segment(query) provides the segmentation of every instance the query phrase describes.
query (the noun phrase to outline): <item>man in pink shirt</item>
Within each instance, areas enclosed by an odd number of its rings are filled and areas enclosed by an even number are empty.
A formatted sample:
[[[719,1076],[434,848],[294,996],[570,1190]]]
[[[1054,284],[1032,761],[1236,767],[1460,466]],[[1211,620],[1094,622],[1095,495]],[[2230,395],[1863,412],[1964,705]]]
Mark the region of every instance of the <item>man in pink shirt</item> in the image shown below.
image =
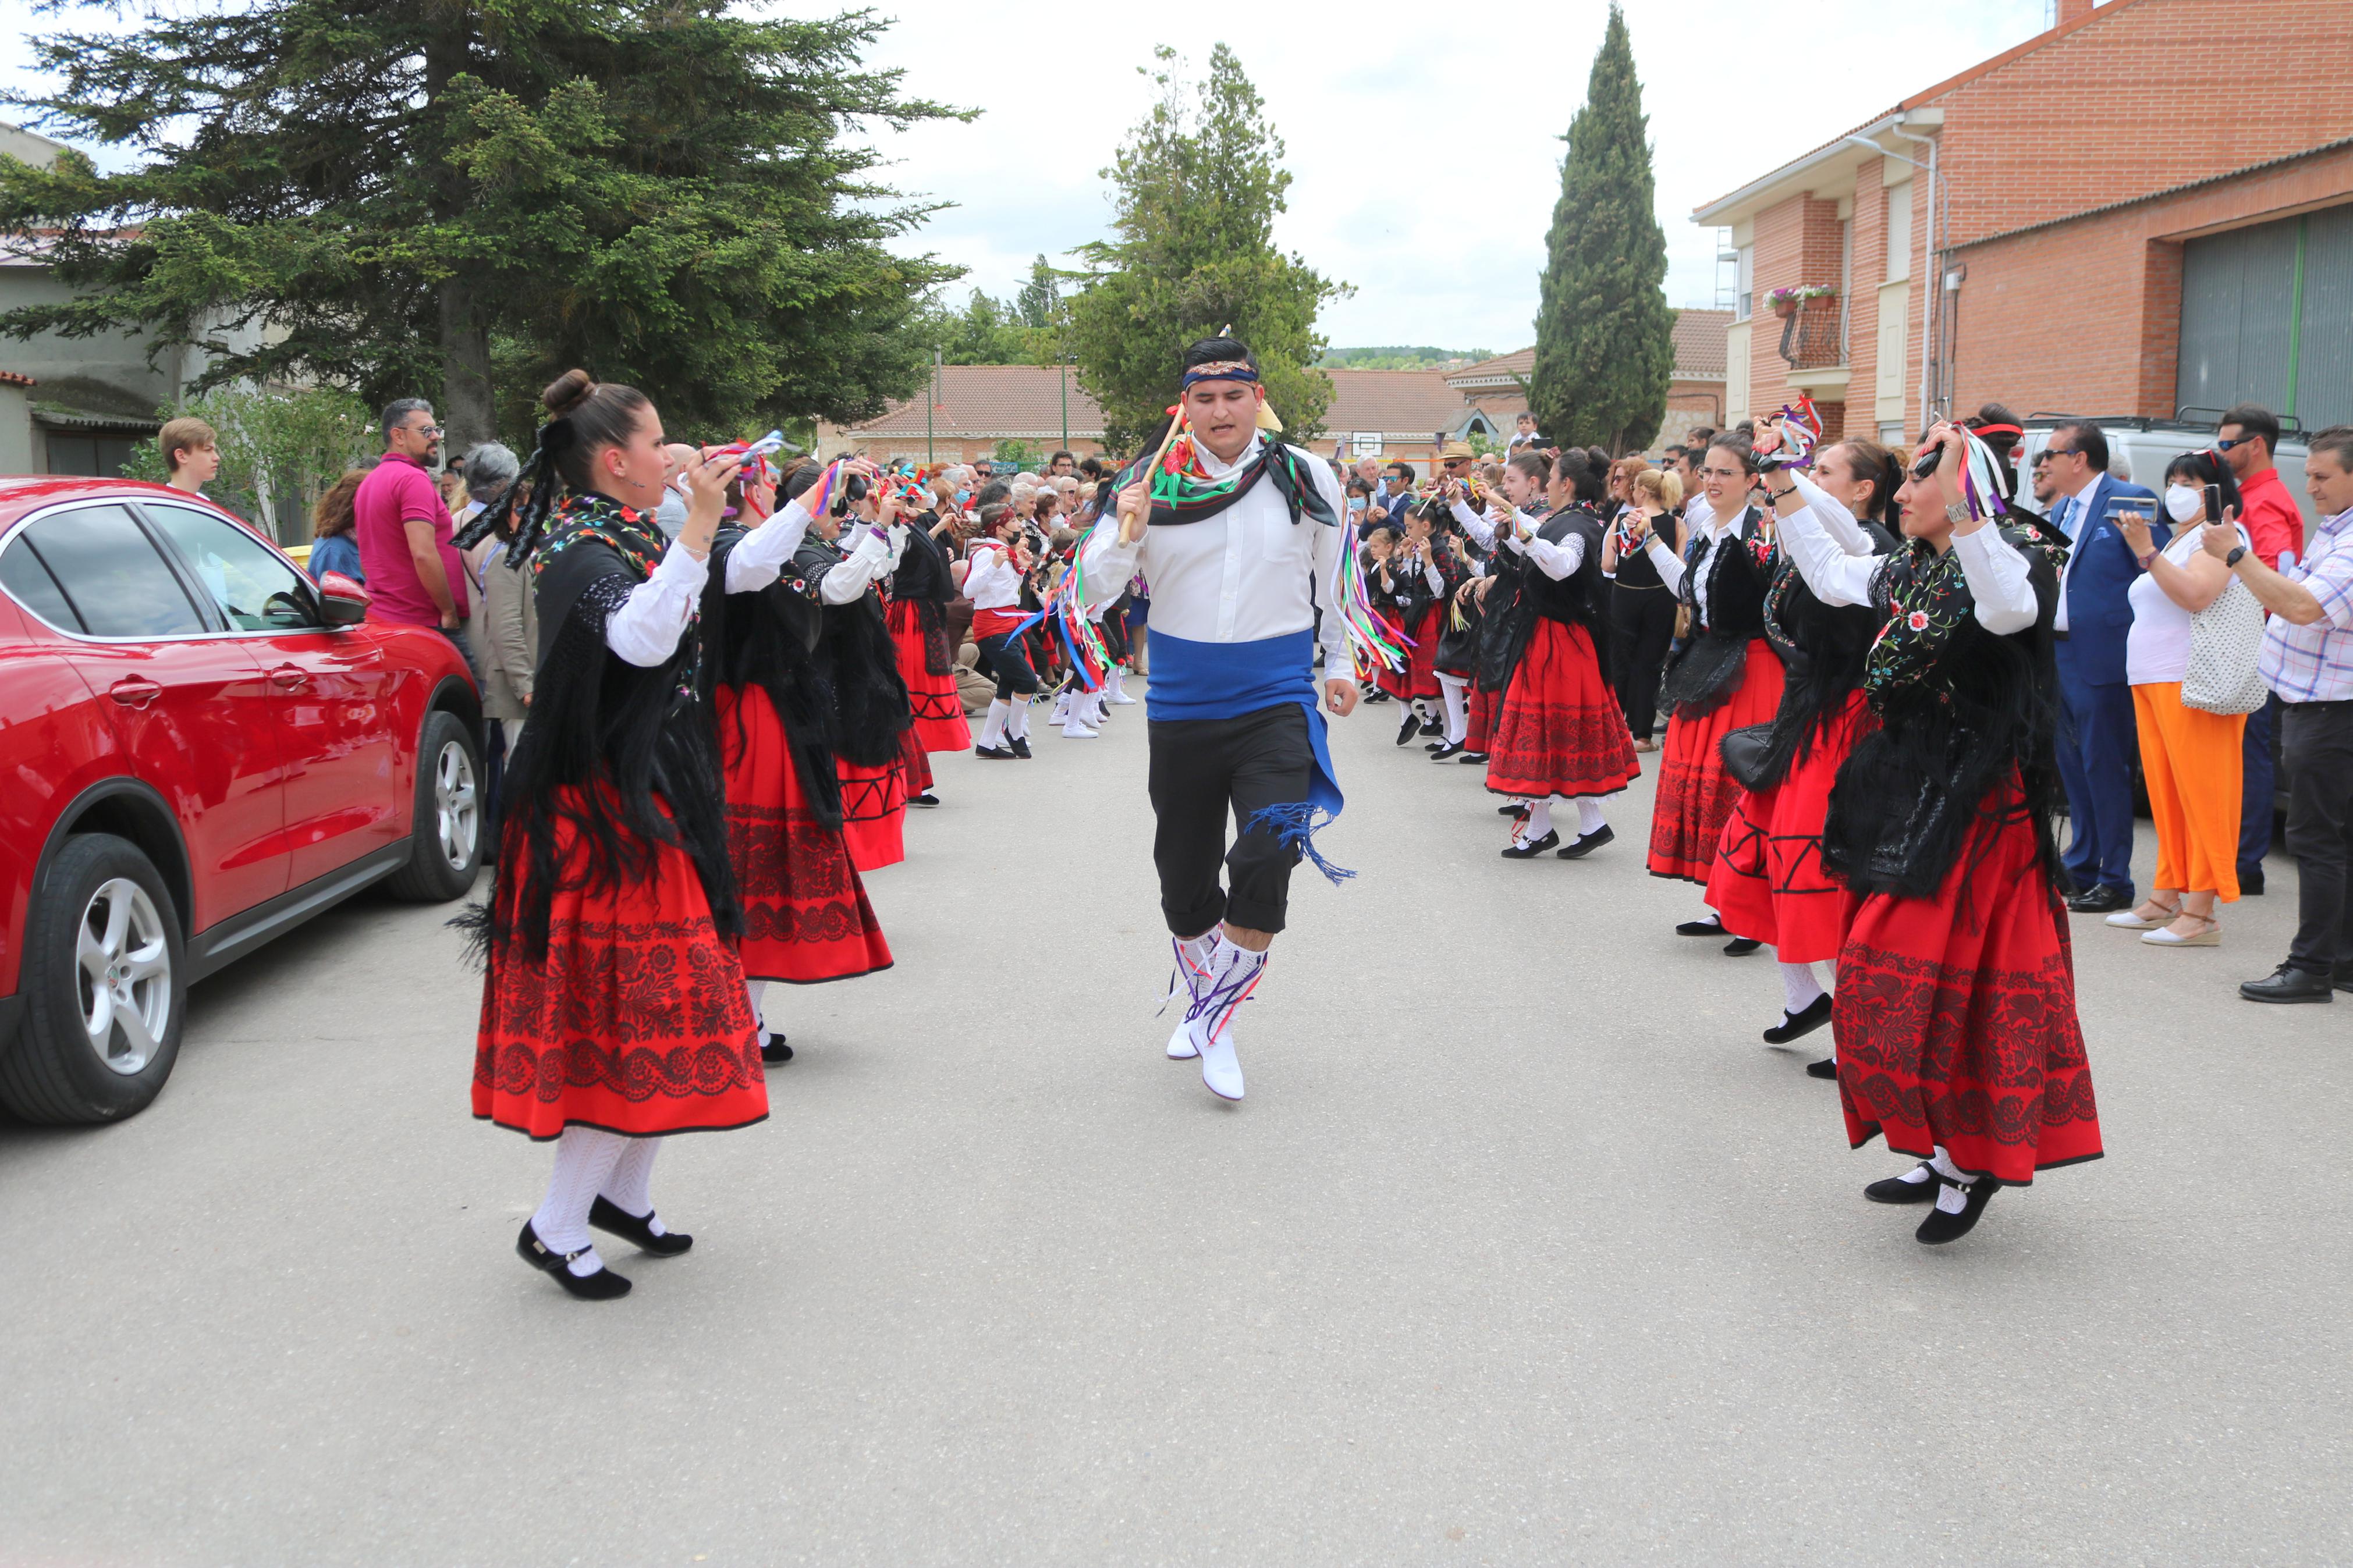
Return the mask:
[[[2303,531],[2301,513],[2276,470],[2273,458],[2280,432],[2277,417],[2259,405],[2242,404],[2226,411],[2218,426],[2215,447],[2228,463],[2242,494],[2242,521],[2251,538],[2252,552],[2274,572],[2283,571],[2282,553],[2302,554]],[[2271,847],[2274,828],[2275,770],[2272,754],[2273,737],[2279,720],[2280,700],[2274,696],[2248,716],[2242,734],[2242,836],[2237,858],[2241,893],[2260,895],[2264,891],[2263,861]]]
[[[382,461],[362,482],[354,497],[355,537],[371,597],[371,616],[382,620],[441,629],[464,652],[468,645],[461,629],[470,609],[462,559],[452,542],[455,527],[428,468],[438,452],[442,434],[427,402],[406,397],[387,405],[381,419],[387,447]]]

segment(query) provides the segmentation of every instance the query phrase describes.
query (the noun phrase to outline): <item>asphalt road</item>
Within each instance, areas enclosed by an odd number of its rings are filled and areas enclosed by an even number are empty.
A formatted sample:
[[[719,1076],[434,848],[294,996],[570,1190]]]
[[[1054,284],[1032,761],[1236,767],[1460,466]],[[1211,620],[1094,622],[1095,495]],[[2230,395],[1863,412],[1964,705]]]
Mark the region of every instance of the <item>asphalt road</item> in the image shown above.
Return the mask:
[[[1769,953],[1738,961],[1669,931],[1696,897],[1641,872],[1651,781],[1617,804],[1621,842],[1582,863],[1513,863],[1474,773],[1391,748],[1394,709],[1365,710],[1335,736],[1350,809],[1325,842],[1361,878],[1338,889],[1303,871],[1293,920],[1240,1037],[1250,1097],[1229,1108],[1161,1055],[1166,956],[1151,882],[1140,707],[1091,743],[1040,731],[1030,764],[938,758],[945,805],[909,823],[910,861],[870,879],[899,964],[884,976],[776,996],[800,1058],[772,1075],[773,1120],[748,1131],[674,1141],[655,1172],[659,1207],[699,1244],[676,1262],[607,1251],[638,1289],[617,1305],[575,1303],[511,1251],[547,1176],[548,1152],[466,1113],[478,987],[438,910],[363,899],[197,988],[178,1075],[151,1111],[102,1131],[0,1128],[0,1562],[14,1564],[1368,1563],[2313,1563],[2353,1559],[2353,1253],[2346,1165],[2353,1010],[2242,1005],[2232,986],[2277,962],[2293,920],[2294,868],[2275,857],[2270,895],[2227,910],[2224,948],[2166,953],[2079,921],[2081,1000],[2111,1157],[1998,1197],[1974,1237],[1943,1250],[1912,1242],[1917,1212],[1867,1205],[1859,1188],[1906,1162],[1845,1147],[1832,1089],[1756,1038],[1778,1008]]]

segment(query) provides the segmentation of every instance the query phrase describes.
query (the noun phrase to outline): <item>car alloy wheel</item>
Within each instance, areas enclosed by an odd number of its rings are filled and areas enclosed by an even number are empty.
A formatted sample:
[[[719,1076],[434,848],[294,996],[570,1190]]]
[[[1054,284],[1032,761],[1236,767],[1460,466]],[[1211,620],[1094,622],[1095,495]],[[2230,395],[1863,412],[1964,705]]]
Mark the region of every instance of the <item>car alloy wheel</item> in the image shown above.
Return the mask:
[[[471,755],[461,742],[453,739],[444,743],[435,764],[434,787],[440,851],[452,871],[464,871],[472,862],[480,829],[480,805]]]
[[[144,1070],[169,1030],[173,991],[170,950],[163,920],[144,889],[120,876],[106,880],[93,892],[82,914],[76,949],[84,1027],[91,1050],[110,1070],[130,1077]]]

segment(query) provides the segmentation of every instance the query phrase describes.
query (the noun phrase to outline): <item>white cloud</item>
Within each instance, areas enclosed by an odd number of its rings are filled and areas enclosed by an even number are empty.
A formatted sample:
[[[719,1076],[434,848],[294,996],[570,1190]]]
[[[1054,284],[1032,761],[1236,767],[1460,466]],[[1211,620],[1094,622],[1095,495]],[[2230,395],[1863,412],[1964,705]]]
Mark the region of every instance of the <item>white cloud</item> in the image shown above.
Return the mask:
[[[1458,12],[1390,0],[1285,5],[1221,11],[1198,33],[1187,13],[1061,0],[898,0],[873,64],[903,68],[909,93],[984,110],[979,121],[877,132],[902,190],[954,203],[905,245],[970,268],[968,282],[1002,296],[1018,287],[1038,252],[1061,264],[1070,248],[1106,235],[1111,210],[1100,173],[1154,92],[1136,70],[1163,41],[1181,49],[1198,77],[1219,37],[1235,47],[1285,142],[1293,184],[1277,239],[1357,292],[1326,310],[1324,330],[1336,344],[1423,343],[1506,351],[1528,342],[1563,142],[1607,21],[1606,0]],[[2045,26],[2049,0],[1996,0],[1960,9],[1836,0],[1778,10],[1746,0],[1635,0],[1626,7],[1652,138],[1671,303],[1707,303],[1715,290],[1715,235],[1690,223],[1690,210]],[[29,83],[29,33],[59,26],[21,0],[0,0],[11,41],[0,58],[0,83]],[[83,10],[69,25],[101,28],[122,25]],[[802,16],[832,13],[797,2],[775,9]]]

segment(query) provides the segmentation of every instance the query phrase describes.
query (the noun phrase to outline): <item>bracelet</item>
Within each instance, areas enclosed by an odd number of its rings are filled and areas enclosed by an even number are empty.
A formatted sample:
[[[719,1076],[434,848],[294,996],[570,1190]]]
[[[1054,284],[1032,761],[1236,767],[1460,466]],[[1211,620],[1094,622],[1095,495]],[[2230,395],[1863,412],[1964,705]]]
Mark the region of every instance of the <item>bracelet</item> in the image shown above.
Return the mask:
[[[1767,493],[1774,500],[1778,501],[1799,494],[1796,487],[1792,486],[1778,491],[1767,489]]]
[[[2137,555],[2137,560],[2140,568],[2145,571],[2148,569],[2150,563],[2157,554],[2157,551],[2153,550],[2147,552]]]

